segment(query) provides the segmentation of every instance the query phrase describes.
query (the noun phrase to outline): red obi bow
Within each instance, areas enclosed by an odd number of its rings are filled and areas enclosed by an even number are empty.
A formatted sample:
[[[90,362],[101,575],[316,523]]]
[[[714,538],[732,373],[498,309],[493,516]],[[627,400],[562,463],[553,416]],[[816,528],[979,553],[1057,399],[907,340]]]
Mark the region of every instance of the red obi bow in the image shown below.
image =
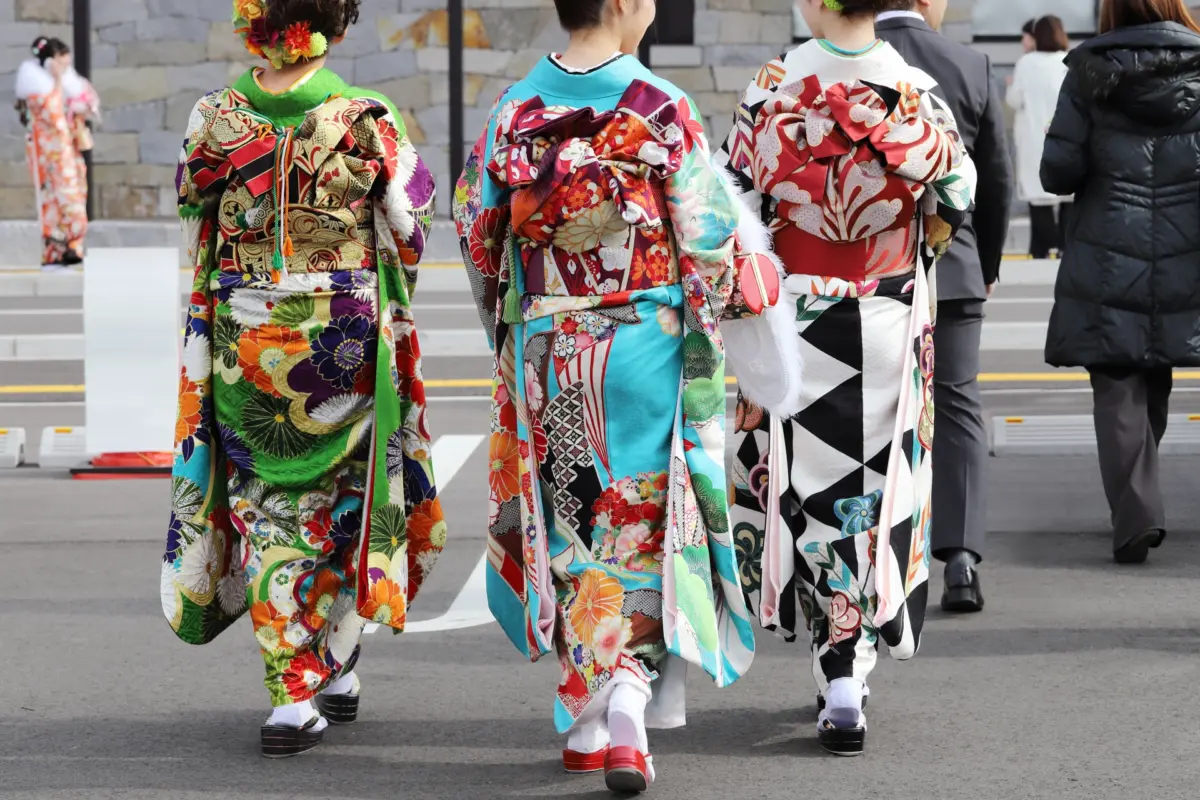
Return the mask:
[[[895,90],[862,82],[833,85],[822,91],[817,76],[809,76],[796,85],[801,89],[799,96],[781,93],[764,104],[755,117],[751,172],[757,190],[778,199],[776,215],[812,235],[831,242],[860,241],[885,231],[909,226],[916,213],[916,203],[928,184],[945,176],[952,170],[957,146],[949,134],[919,114],[921,98],[916,90],[904,84]]]
[[[507,121],[502,119],[487,171],[500,184],[514,190],[511,200],[512,224],[518,235],[538,243],[550,242],[558,225],[610,200],[625,224],[646,228],[661,226],[666,212],[661,195],[661,182],[681,167],[686,136],[675,105],[665,93],[638,81],[630,87],[615,110],[598,114],[591,108],[546,107],[537,96],[517,107]]]

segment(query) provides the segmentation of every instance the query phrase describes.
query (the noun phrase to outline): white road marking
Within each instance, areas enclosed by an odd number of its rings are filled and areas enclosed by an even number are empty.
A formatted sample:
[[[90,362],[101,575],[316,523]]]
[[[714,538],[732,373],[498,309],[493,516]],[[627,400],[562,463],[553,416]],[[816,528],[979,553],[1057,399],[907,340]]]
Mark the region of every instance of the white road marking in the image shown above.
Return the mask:
[[[486,437],[482,435],[446,435],[438,438],[433,444],[433,463],[439,492],[442,496],[455,475],[459,472]],[[472,626],[460,624],[448,626],[441,623],[456,614],[456,619],[469,613],[477,615],[476,606],[479,589],[475,582],[482,584],[486,577],[478,566],[446,614],[435,619],[407,626],[410,632],[426,632]],[[367,625],[364,632],[368,634],[374,633],[381,626],[373,623]],[[485,620],[471,624],[483,624],[491,619],[490,613]],[[482,609],[487,612],[485,596]]]
[[[446,613],[434,619],[412,623],[406,627],[406,633],[420,633],[463,629],[488,624],[493,619],[487,603],[486,576],[487,562],[485,554],[477,564],[464,586]]]

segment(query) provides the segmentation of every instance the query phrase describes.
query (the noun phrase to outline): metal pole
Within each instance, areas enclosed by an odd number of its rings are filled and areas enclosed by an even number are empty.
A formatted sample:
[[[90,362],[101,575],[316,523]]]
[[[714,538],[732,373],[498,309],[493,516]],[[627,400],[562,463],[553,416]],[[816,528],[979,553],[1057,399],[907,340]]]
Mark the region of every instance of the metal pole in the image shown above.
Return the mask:
[[[463,0],[448,0],[449,34],[449,121],[450,143],[449,162],[452,184],[461,176],[464,166],[464,68],[463,59],[464,43]]]
[[[91,79],[91,0],[73,0],[73,58],[76,71],[85,78]],[[87,215],[90,221],[94,216],[94,209],[92,167],[92,152],[84,153],[84,158],[87,169]]]

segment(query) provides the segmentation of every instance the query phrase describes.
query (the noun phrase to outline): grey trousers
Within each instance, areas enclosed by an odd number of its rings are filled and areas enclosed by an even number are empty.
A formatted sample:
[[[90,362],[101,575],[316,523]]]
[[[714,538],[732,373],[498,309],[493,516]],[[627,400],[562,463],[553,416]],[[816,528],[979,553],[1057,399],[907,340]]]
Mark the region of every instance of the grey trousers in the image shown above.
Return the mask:
[[[1096,431],[1100,469],[1105,492],[1110,507],[1115,551],[1138,535],[1149,530],[1165,530],[1165,513],[1159,477],[1158,448],[1167,426],[1169,399],[1173,383],[1171,368],[1147,370],[1094,368],[1089,370],[1094,398],[1094,422]]]
[[[934,391],[935,421],[933,454],[932,517],[933,556],[943,560],[955,549],[968,549],[982,560],[986,533],[985,479],[988,455],[988,442],[978,381],[981,335],[984,316],[982,300],[950,300],[939,303],[937,323],[934,335],[935,351]]]

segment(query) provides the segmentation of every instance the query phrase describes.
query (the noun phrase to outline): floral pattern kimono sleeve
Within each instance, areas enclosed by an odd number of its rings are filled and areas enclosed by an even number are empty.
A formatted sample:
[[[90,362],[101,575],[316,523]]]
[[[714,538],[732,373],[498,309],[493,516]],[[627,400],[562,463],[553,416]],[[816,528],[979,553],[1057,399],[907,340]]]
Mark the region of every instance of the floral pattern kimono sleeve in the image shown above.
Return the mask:
[[[681,122],[684,126],[684,155],[680,169],[667,178],[665,187],[669,212],[679,248],[680,272],[686,296],[707,332],[713,331],[731,297],[734,278],[734,256],[738,243],[739,204],[712,160],[702,126],[698,121],[699,115],[689,98],[679,100]]]
[[[411,298],[417,283],[417,265],[423,255],[433,221],[435,202],[435,185],[432,175],[419,156],[402,125],[398,125],[390,112],[376,121],[385,152],[380,178],[382,191],[376,215],[377,235],[383,252],[396,256],[404,275],[405,298]]]
[[[200,596],[183,591],[175,579],[178,563],[188,551],[210,540],[217,562],[211,572],[227,576],[232,586],[244,582],[241,571],[235,568],[241,537],[230,521],[225,462],[211,433],[215,428],[211,347],[214,318],[213,300],[209,282],[216,228],[213,196],[204,191],[187,165],[191,156],[206,147],[209,126],[225,95],[224,89],[201,98],[190,115],[177,174],[178,205],[185,243],[194,269],[193,286],[185,324],[175,441],[172,508],[162,571],[161,598],[165,616],[178,637],[189,644],[206,644],[235,622],[244,611],[244,603],[217,603],[215,585],[211,594]],[[207,175],[215,187],[228,182],[228,171],[217,170]]]
[[[488,124],[474,147],[456,184],[452,213],[477,308],[490,344],[494,349],[500,320],[500,300],[506,295],[511,276],[503,258],[511,214],[508,202],[508,193],[488,177],[486,166],[491,157],[491,149],[499,122],[497,112],[504,101],[507,90],[496,101]]]

